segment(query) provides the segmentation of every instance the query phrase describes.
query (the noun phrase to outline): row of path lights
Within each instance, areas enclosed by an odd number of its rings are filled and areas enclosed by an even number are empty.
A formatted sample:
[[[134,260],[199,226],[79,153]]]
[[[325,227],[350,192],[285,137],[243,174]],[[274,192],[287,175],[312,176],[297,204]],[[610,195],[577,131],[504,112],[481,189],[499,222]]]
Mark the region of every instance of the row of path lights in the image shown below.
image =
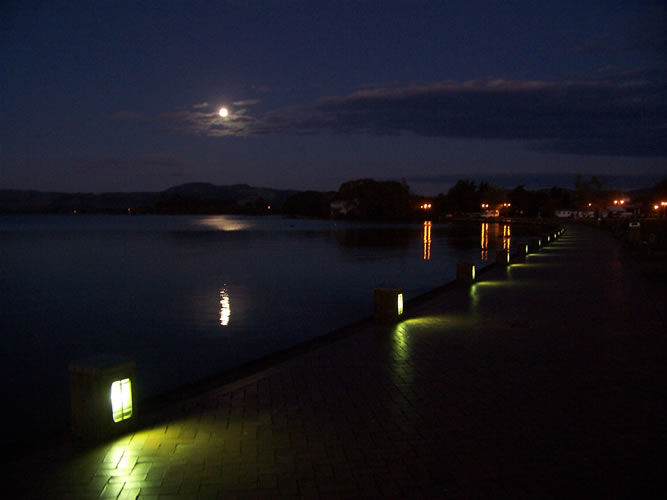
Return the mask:
[[[136,420],[136,404],[133,399],[133,387],[136,370],[136,361],[116,356],[102,355],[69,364],[72,435],[86,442],[98,441],[127,432],[134,428]],[[403,287],[379,287],[374,289],[374,320],[379,323],[395,323],[401,320],[404,312]],[[516,257],[520,258],[537,251],[543,246],[563,234],[565,228],[561,228],[554,232],[519,244]],[[469,285],[476,281],[475,264],[468,262],[458,262],[456,269],[456,283]],[[507,266],[511,264],[512,257],[507,249],[496,251],[496,266]]]
[[[399,287],[379,287],[374,290],[374,319],[380,323],[394,323],[400,321],[404,312],[403,299],[403,289]],[[533,238],[526,242],[519,242],[515,258],[524,258],[530,253],[535,253],[542,247],[559,238],[565,230],[561,227],[555,231],[545,234],[538,238]],[[476,269],[474,263],[468,262],[458,262],[456,269],[456,282],[462,284],[473,284],[476,280]],[[512,257],[508,249],[496,250],[496,258],[495,265],[500,266],[511,266]]]

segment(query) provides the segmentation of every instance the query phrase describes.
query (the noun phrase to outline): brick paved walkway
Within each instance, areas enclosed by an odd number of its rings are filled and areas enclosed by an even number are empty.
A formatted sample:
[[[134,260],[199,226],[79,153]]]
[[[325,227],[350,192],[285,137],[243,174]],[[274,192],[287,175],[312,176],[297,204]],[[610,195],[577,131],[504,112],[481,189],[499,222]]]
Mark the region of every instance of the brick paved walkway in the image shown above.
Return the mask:
[[[24,497],[65,498],[418,498],[561,497],[575,494],[646,497],[655,485],[662,497],[666,443],[665,362],[666,346],[665,291],[644,280],[613,239],[595,229],[573,226],[561,239],[517,265],[487,271],[474,286],[452,286],[406,309],[408,320],[391,327],[366,326],[346,337],[236,383],[205,394],[182,407],[169,409],[133,434],[89,450],[78,450],[65,444],[36,451],[13,462],[17,474],[3,483]]]

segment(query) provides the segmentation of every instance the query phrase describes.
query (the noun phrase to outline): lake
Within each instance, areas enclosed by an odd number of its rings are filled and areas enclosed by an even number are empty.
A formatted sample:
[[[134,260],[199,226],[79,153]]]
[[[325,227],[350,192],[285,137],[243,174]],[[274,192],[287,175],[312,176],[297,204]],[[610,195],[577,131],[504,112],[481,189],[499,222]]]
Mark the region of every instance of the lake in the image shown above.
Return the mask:
[[[0,324],[4,362],[2,369],[10,428],[20,431],[56,429],[69,421],[68,362],[102,353],[120,353],[137,360],[136,397],[146,398],[307,340],[371,315],[374,286],[395,284],[403,286],[407,300],[454,279],[456,261],[469,260],[481,264],[495,248],[509,247],[521,227],[497,223],[438,224],[429,222],[407,225],[374,224],[267,217],[217,216],[6,216],[0,217],[0,290],[2,297]]]

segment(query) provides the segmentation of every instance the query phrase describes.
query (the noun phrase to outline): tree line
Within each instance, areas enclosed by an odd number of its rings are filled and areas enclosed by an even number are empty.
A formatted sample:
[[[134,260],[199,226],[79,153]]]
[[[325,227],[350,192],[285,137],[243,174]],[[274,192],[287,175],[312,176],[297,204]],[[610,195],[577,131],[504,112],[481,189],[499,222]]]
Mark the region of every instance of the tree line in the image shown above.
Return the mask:
[[[490,208],[501,207],[503,214],[514,216],[552,217],[558,209],[568,209],[597,212],[607,207],[612,199],[627,196],[622,191],[607,188],[604,179],[597,176],[586,177],[579,174],[574,177],[573,188],[552,187],[547,189],[528,190],[523,184],[509,190],[486,182],[477,183],[467,179],[460,179],[446,192],[433,197],[425,197],[413,194],[406,182],[388,181],[378,181],[368,178],[349,181],[342,184],[337,192],[306,191],[297,193],[287,198],[282,208],[283,213],[294,216],[328,217],[333,216],[370,219],[400,219],[423,218],[424,213],[423,204],[430,203],[430,213],[434,215],[456,215],[478,214],[484,211],[483,204]],[[632,192],[633,202],[643,203],[648,210],[654,199],[667,199],[667,178],[649,189]]]

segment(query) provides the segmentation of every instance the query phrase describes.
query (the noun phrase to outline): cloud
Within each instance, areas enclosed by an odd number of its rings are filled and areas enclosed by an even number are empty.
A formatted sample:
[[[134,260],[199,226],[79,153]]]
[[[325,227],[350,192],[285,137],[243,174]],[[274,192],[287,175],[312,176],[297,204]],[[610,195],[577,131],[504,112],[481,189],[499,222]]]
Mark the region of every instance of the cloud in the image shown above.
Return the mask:
[[[152,166],[169,167],[175,167],[182,166],[183,162],[178,157],[167,155],[154,154],[152,155],[145,155],[137,158],[137,160],[140,164]]]
[[[460,179],[468,179],[478,183],[489,182],[495,185],[507,188],[512,188],[522,185],[532,189],[537,188],[546,188],[554,186],[561,186],[566,187],[574,185],[576,174],[572,173],[553,172],[533,173],[475,173],[465,173],[423,176],[409,176],[405,179],[412,184],[438,184],[453,185]],[[605,181],[605,186],[609,188],[628,189],[644,188],[655,184],[666,176],[655,174],[639,174],[611,174],[597,175]],[[584,175],[595,175],[594,173]]]
[[[200,135],[213,136],[239,136],[256,135],[252,131],[258,120],[246,115],[244,110],[231,110],[229,115],[222,119],[217,112],[202,112],[196,111],[182,110],[168,113],[163,113],[156,117],[156,121],[161,122],[172,130]]]
[[[546,152],[624,156],[667,156],[667,70],[651,69],[624,74],[613,68],[607,68],[583,79],[559,82],[532,80],[481,79],[461,82],[453,81],[416,84],[403,87],[362,89],[347,95],[324,97],[313,103],[270,111],[262,115],[252,116],[243,109],[234,111],[223,120],[217,114],[186,110],[163,114],[156,118],[174,130],[210,136],[247,136],[289,134],[326,134],[413,135],[431,137],[524,141],[531,150]]]
[[[179,157],[165,154],[148,154],[131,158],[127,158],[103,156],[94,156],[80,157],[73,160],[72,163],[75,167],[88,170],[91,169],[111,169],[115,170],[146,166],[169,167],[180,167],[185,164]]]
[[[640,156],[667,155],[667,105],[665,79],[632,79],[625,75],[616,75],[615,79],[577,82],[482,80],[463,82],[445,82],[408,88],[361,90],[347,96],[325,98],[316,103],[307,121],[296,121],[295,126],[303,128],[322,128],[341,133],[368,133],[381,135],[409,133],[423,136],[528,141],[531,149],[554,152]]]
[[[261,93],[270,93],[271,91],[271,87],[264,85],[252,85],[250,89],[255,90]]]
[[[126,121],[139,121],[144,119],[144,116],[140,113],[129,111],[120,111],[111,115],[111,119],[115,120]]]
[[[231,103],[235,106],[247,106],[256,105],[260,103],[262,101],[259,99],[247,99],[249,100],[244,100],[238,101]]]
[[[197,109],[203,109],[208,107],[210,103],[206,102],[201,102],[203,103],[194,104],[193,103],[192,108]]]
[[[105,156],[85,156],[83,157],[74,158],[71,162],[74,167],[85,170],[96,169],[117,169],[126,166],[127,162],[121,158]]]

